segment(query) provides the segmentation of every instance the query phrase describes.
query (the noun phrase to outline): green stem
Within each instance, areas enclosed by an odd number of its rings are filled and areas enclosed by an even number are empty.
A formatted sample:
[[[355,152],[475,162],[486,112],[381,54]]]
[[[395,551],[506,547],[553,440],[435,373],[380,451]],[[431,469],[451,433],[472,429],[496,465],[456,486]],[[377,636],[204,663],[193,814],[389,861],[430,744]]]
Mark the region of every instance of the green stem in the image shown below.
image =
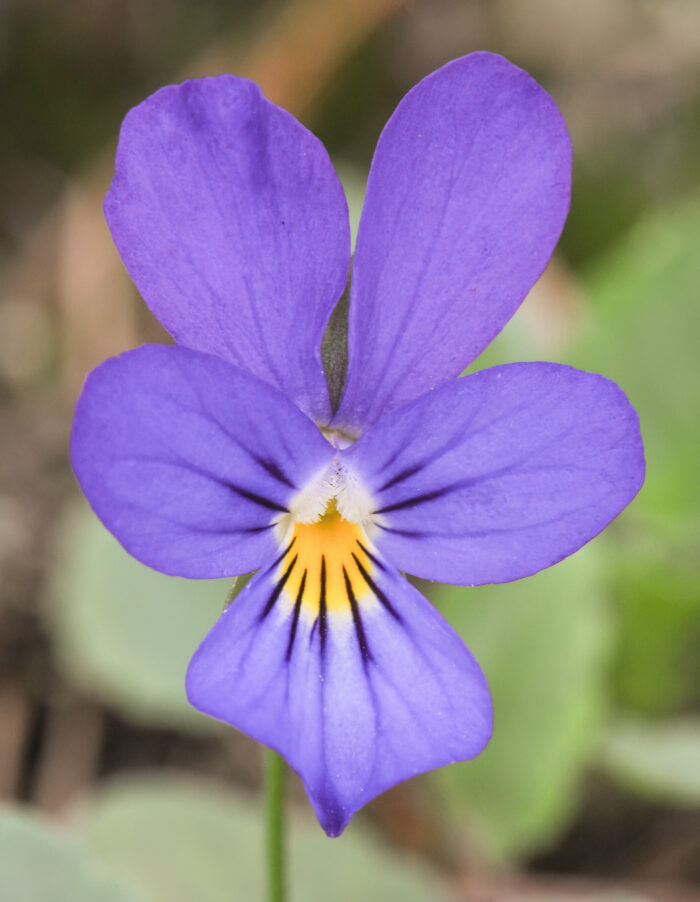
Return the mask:
[[[265,750],[266,832],[266,860],[268,876],[268,902],[284,902],[285,896],[284,839],[284,792],[285,764],[280,755],[271,749]]]

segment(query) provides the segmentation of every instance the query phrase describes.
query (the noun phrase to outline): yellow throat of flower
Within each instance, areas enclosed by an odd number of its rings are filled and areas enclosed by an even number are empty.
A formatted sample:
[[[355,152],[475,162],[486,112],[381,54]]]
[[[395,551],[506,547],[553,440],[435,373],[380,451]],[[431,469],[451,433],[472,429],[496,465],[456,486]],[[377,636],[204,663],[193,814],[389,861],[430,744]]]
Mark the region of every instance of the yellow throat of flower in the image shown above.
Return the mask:
[[[355,617],[354,608],[371,594],[372,574],[376,566],[376,559],[369,547],[370,543],[362,527],[343,518],[337,509],[336,502],[332,498],[320,519],[312,523],[295,522],[288,549],[279,565],[278,578],[284,581],[284,592],[293,603],[299,603],[305,615],[325,617],[327,612],[344,613]]]

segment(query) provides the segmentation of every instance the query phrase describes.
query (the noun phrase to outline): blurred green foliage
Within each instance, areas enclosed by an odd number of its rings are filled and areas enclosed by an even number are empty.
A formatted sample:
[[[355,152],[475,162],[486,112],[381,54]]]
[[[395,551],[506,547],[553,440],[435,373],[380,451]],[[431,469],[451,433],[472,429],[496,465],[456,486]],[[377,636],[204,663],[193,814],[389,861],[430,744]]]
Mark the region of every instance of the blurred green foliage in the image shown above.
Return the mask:
[[[151,779],[122,781],[103,789],[88,810],[83,829],[86,841],[98,859],[142,889],[146,902],[226,902],[265,899],[264,847],[262,814],[258,805],[234,791],[215,792],[180,779]],[[352,826],[341,841],[329,841],[311,820],[294,819],[288,844],[290,902],[327,902],[331,886],[333,902],[349,902],[364,899],[386,902],[420,902],[447,899],[439,879],[428,869],[381,846],[374,837]]]
[[[145,902],[144,897],[134,892],[129,886],[98,862],[80,842],[64,835],[35,815],[0,807],[0,898],[9,902],[98,902]]]
[[[69,511],[60,527],[62,546],[56,558],[47,612],[51,619],[55,646],[61,667],[73,682],[140,722],[201,732],[216,731],[220,724],[189,707],[184,690],[184,677],[190,657],[223,609],[232,580],[189,580],[166,576],[140,564],[123,549],[83,502]]]
[[[650,539],[633,550],[625,548],[618,552],[613,584],[620,627],[620,635],[614,684],[618,700],[627,708],[640,713],[667,714],[688,709],[697,704],[700,694],[700,599],[697,567],[688,554],[681,554]]]
[[[263,818],[255,801],[233,791],[220,792],[181,778],[147,777],[123,779],[106,786],[80,813],[77,837],[68,837],[37,816],[0,808],[0,898],[13,902],[236,902],[248,902],[265,898]],[[336,902],[367,899],[389,902],[439,902],[448,898],[443,882],[430,868],[381,846],[373,836],[353,827],[340,842],[328,841],[311,820],[294,819],[289,841],[289,902],[326,902],[330,886]]]
[[[668,538],[686,542],[699,535],[700,485],[697,450],[700,443],[700,381],[697,366],[697,338],[700,326],[700,197],[642,221],[585,276],[584,283],[591,306],[590,331],[572,352],[572,363],[604,374],[622,385],[639,412],[648,465],[646,483],[632,510],[635,520],[643,515],[650,528],[662,529]]]
[[[599,547],[594,544],[553,568],[516,583],[469,588],[435,587],[431,596],[474,653],[487,676],[494,700],[494,736],[484,752],[474,761],[445,768],[435,774],[444,797],[471,827],[472,836],[491,859],[520,857],[549,842],[571,817],[577,800],[579,779],[594,751],[607,709],[606,681],[614,630],[606,603]]]
[[[700,198],[695,198],[643,221],[587,275],[586,284],[591,302],[591,329],[572,354],[574,362],[612,377],[622,385],[640,414],[647,461],[647,476],[644,488],[619,524],[617,565],[613,577],[622,630],[616,683],[622,703],[641,711],[671,712],[700,701],[698,650],[700,646],[700,588],[697,549],[700,538],[700,470],[697,463],[700,444],[700,383],[697,366],[697,338],[700,328]]]
[[[626,718],[619,721],[609,731],[602,750],[601,764],[610,775],[632,790],[650,798],[685,807],[700,807],[700,718],[687,718],[656,723]]]

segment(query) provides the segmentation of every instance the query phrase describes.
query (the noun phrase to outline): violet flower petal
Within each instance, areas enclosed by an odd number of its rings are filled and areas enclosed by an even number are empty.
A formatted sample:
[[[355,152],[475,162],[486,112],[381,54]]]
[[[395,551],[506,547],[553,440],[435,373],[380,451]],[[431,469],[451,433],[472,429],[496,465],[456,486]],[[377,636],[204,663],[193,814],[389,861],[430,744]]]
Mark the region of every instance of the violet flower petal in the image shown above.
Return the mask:
[[[288,113],[265,99],[255,83],[225,74],[163,88],[128,113],[121,129],[114,180],[105,202],[105,211],[115,244],[146,303],[179,344],[218,355],[279,388],[309,415],[327,422],[330,405],[320,357],[320,342],[330,313],[342,293],[348,274],[350,247],[347,207],[343,191],[323,145]]]
[[[282,394],[253,375],[211,355],[182,348],[149,345],[108,360],[90,374],[77,406],[71,443],[72,464],[84,492],[100,519],[134,557],[157,570],[173,575],[194,578],[224,577],[248,572],[260,566],[277,549],[272,523],[284,513],[295,492],[329,464],[335,452],[313,423]]]
[[[427,770],[476,756],[488,742],[492,727],[491,701],[484,675],[461,639],[422,595],[386,564],[373,565],[364,557],[375,591],[355,601],[359,623],[353,617],[350,597],[345,599],[345,609],[325,609],[321,623],[319,611],[310,610],[305,595],[319,580],[319,573],[306,573],[300,588],[301,602],[287,596],[284,586],[290,576],[275,565],[256,575],[219,619],[192,659],[187,676],[188,700],[202,712],[230,723],[257,740],[278,750],[300,775],[321,824],[329,835],[339,835],[357,810],[392,785]],[[355,570],[350,576],[358,591],[364,577]]]
[[[546,363],[522,363],[491,368],[449,383],[387,414],[344,454],[344,460],[374,498],[380,527],[375,538],[376,546],[401,570],[426,578],[460,584],[498,583],[525,577],[568,556],[600,532],[634,497],[644,480],[644,456],[637,415],[619,386],[607,379],[566,366]]]
[[[349,330],[349,365],[345,393],[334,421],[337,425],[361,430],[388,410],[459,374],[501,330],[546,266],[564,223],[569,207],[571,148],[565,122],[551,98],[530,76],[501,57],[487,53],[475,53],[451,62],[423,80],[405,96],[382,132],[372,164],[354,258]]]

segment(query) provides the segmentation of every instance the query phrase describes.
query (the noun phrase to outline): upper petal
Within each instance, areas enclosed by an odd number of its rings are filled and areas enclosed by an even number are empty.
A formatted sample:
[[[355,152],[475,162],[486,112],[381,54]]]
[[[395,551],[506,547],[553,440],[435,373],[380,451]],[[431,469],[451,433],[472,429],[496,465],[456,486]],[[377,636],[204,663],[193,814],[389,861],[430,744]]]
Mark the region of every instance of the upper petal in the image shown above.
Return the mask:
[[[219,355],[281,389],[306,412],[320,420],[328,417],[328,395],[320,357],[320,344],[326,322],[346,283],[350,250],[347,208],[343,192],[323,145],[291,116],[264,98],[255,83],[226,74],[163,88],[128,113],[122,127],[113,182],[104,207],[114,241],[131,275],[152,311],[180,344]]]
[[[474,53],[450,63],[423,80],[403,99],[381,134],[372,164],[354,258],[349,329],[349,364],[345,393],[334,422],[355,429],[371,424],[385,411],[458,374],[504,326],[546,266],[567,216],[570,191],[571,148],[565,122],[551,98],[530,76],[501,57],[487,53]]]
[[[194,656],[187,675],[187,693],[194,707],[232,724],[258,740],[277,749],[301,776],[321,824],[329,835],[338,835],[359,808],[396,783],[438,766],[475,757],[489,741],[492,725],[491,700],[484,676],[464,643],[426,599],[362,543],[355,543],[345,562],[312,558],[299,539],[283,557],[254,577],[219,619]]]
[[[522,578],[561,560],[599,533],[634,497],[644,480],[644,456],[637,415],[619,386],[605,378],[561,365],[541,363],[502,365],[459,379],[389,413],[344,454],[345,462],[375,500],[376,544],[398,568],[419,576],[450,583],[475,584],[501,582]]]
[[[295,492],[327,466],[335,452],[313,423],[276,389],[219,358],[179,347],[145,346],[107,361],[90,374],[77,406],[71,442],[72,466],[93,509],[129,552],[144,563],[171,575],[195,578],[224,577],[256,569],[277,546],[272,534],[275,521],[284,514]]]

